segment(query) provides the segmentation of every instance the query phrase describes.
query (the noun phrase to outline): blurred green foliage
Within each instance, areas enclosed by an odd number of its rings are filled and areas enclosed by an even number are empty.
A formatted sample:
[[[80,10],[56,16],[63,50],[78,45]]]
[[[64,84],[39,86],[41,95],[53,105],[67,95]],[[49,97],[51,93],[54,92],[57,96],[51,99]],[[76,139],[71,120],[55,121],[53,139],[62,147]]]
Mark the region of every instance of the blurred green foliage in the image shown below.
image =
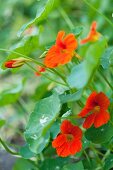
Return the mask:
[[[81,109],[76,104],[76,100],[80,99],[83,91],[81,90],[70,95],[67,89],[58,86],[55,90],[55,84],[42,77],[36,77],[32,71],[28,69],[27,65],[20,69],[4,70],[3,61],[18,57],[18,52],[22,54],[41,61],[39,57],[45,49],[47,49],[54,43],[58,30],[65,30],[67,33],[72,32],[77,35],[78,41],[87,35],[92,21],[96,20],[98,25],[97,29],[104,37],[102,39],[108,41],[109,48],[104,52],[103,47],[105,47],[104,41],[90,46],[86,45],[78,48],[79,54],[86,60],[76,66],[73,64],[68,65],[74,69],[69,76],[71,80],[68,81],[72,87],[81,88],[86,88],[85,95],[87,96],[91,91],[87,89],[86,85],[92,77],[94,70],[98,69],[98,64],[101,64],[103,68],[101,68],[102,71],[111,82],[113,75],[106,70],[112,65],[112,54],[113,38],[112,33],[113,27],[111,23],[113,23],[112,12],[113,14],[112,0],[89,0],[87,5],[86,0],[49,0],[51,1],[43,0],[6,0],[4,1],[0,0],[0,48],[14,50],[16,53],[4,51],[0,51],[0,65],[2,65],[2,69],[0,69],[0,120],[1,136],[6,140],[10,141],[16,147],[20,149],[20,153],[23,158],[29,158],[34,156],[35,154],[30,151],[28,145],[21,147],[25,142],[23,136],[23,131],[25,131],[26,126],[26,122],[28,122],[28,118],[34,107],[36,102],[43,98],[50,96],[52,90],[60,95],[60,101],[63,105],[61,111],[61,116],[71,108],[75,115]],[[55,163],[56,170],[58,162],[60,161],[62,170],[66,170],[70,168],[75,170],[75,164],[66,164],[65,161],[69,162],[65,159],[63,160],[59,158],[55,159],[49,157],[49,155],[54,154],[54,150],[50,149],[50,144],[44,151],[45,161],[40,163],[40,169],[44,169],[47,170],[47,165],[49,168],[49,163],[51,162],[50,168],[53,168]],[[39,147],[40,142],[35,144],[35,137],[31,140],[29,135],[36,133],[40,127],[40,119],[39,121],[37,127],[33,121],[35,121],[34,116],[37,113],[41,116],[38,112],[32,112],[33,116],[30,117],[30,122],[27,127],[31,129],[25,137],[30,139],[28,142],[33,147]],[[96,83],[94,89],[100,91],[104,91],[112,99],[112,94],[107,85],[103,81],[99,74],[96,74],[92,83],[92,87],[95,81]],[[31,168],[32,169],[36,168],[32,161],[22,159],[18,159],[14,167],[14,170],[19,170]],[[59,124],[57,120],[48,133],[51,133],[44,136],[47,140],[41,150],[46,146],[51,138],[57,134],[55,128],[59,130]],[[50,117],[49,113],[53,111],[51,108],[45,108],[41,107],[41,111],[48,109],[49,124],[51,127],[51,123],[56,117]],[[35,29],[33,33],[29,35],[26,33],[25,29],[32,25]],[[111,137],[112,127],[107,135],[103,134],[103,138],[100,137],[100,141],[106,139],[105,141]],[[88,131],[91,142],[96,140],[92,136],[93,128]],[[95,164],[99,165],[98,161],[90,161],[89,169]],[[80,169],[84,169],[81,162],[76,165]],[[96,135],[101,134],[101,131],[96,131],[95,134]],[[24,87],[22,83],[23,76],[25,78]],[[85,103],[85,99],[83,97],[81,102]],[[82,161],[86,169],[86,162]],[[37,153],[37,148],[34,148],[35,152]],[[19,141],[19,146],[17,146],[17,141]],[[84,73],[88,74],[85,78]],[[47,73],[48,77],[52,75]],[[84,75],[84,83],[82,78]],[[59,115],[59,113],[55,113],[53,114]],[[99,60],[101,56],[102,55],[101,61]],[[106,160],[108,165],[109,160]],[[109,18],[109,21],[105,18]],[[95,55],[97,56],[95,61]],[[78,160],[78,157],[74,158]],[[90,145],[89,142],[87,147]],[[80,76],[82,71],[82,76]]]

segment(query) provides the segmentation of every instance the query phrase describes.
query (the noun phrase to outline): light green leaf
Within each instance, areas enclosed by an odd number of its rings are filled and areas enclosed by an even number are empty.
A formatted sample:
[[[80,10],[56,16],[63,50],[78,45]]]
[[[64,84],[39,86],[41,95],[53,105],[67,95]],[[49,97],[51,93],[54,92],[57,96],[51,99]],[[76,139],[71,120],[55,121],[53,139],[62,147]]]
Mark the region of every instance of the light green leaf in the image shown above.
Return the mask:
[[[61,125],[60,121],[58,121],[54,122],[54,123],[50,129],[50,134],[52,139],[53,139],[57,136],[60,131],[60,123]]]
[[[25,57],[26,59],[26,54],[28,57],[28,55],[38,48],[38,36],[36,35],[37,36],[32,36],[23,38],[20,42],[11,47],[11,48],[10,50],[15,52],[9,52],[11,53],[7,56],[5,61],[4,60],[3,59],[2,69],[6,69],[5,65],[4,67],[4,62],[6,61],[9,60],[14,59],[20,57]]]
[[[0,95],[0,107],[6,105],[14,103],[18,100],[21,94],[23,88],[24,82],[20,82],[19,84],[11,86],[12,87],[8,89],[1,92]]]
[[[35,109],[34,110],[30,116],[25,133],[25,135],[27,142],[28,143],[30,148],[32,152],[36,153],[40,153],[48,143],[49,142],[50,134],[49,129],[58,115],[59,115],[60,107],[60,101],[57,95],[55,94],[53,94],[53,95],[47,98],[45,98],[36,103]]]
[[[86,56],[83,62],[76,66],[74,66],[67,80],[69,84],[72,88],[74,87],[78,89],[84,88],[90,81],[93,77],[94,74],[98,67],[100,63],[100,59],[105,49],[106,44],[106,40],[105,39],[101,39],[103,40],[97,42],[90,46],[86,54]]]
[[[112,57],[113,59],[113,47],[108,47],[110,48],[107,48],[103,55],[101,59],[101,64],[104,69],[108,69],[111,64],[113,64],[112,60],[113,61]]]
[[[0,119],[0,128],[5,125],[6,121],[4,119]]]
[[[21,35],[25,30],[26,29],[32,25],[32,24],[36,24],[40,22],[46,18],[50,12],[54,7],[55,5],[58,1],[59,0],[45,0],[41,1],[38,1],[37,4],[37,9],[38,7],[37,11],[36,18],[31,21],[28,23],[22,26],[18,33],[18,36],[22,36]]]
[[[96,144],[100,143],[104,143],[107,142],[112,138],[113,134],[113,126],[110,122],[98,128],[96,128],[92,127],[85,132],[85,136],[88,140],[93,142],[94,143],[98,143]]]
[[[83,91],[84,90],[80,90],[72,94],[63,95],[65,94],[59,96],[62,104],[64,103],[77,101],[78,100],[81,98]]]
[[[29,148],[30,147],[26,144],[25,146],[21,147],[19,153],[23,158],[28,159],[36,156],[36,154],[32,152],[31,151]]]
[[[81,36],[80,35],[83,31],[83,27],[82,26],[79,26],[75,27],[73,30],[72,28],[72,33],[77,37]]]

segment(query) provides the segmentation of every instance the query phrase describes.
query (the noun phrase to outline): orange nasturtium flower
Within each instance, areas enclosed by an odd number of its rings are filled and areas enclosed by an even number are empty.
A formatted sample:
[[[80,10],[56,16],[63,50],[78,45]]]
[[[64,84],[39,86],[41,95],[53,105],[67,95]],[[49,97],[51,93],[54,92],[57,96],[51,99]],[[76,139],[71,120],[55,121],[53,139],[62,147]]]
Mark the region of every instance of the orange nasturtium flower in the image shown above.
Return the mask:
[[[60,65],[63,65],[67,63],[71,60],[74,55],[74,51],[77,47],[77,43],[78,44],[76,39],[74,35],[74,34],[71,33],[65,36],[65,32],[63,31],[59,31],[57,36],[55,45],[52,46],[48,51],[45,58],[44,63],[46,67],[50,68],[54,68]]]
[[[110,117],[110,116],[107,110],[110,104],[110,102],[107,96],[102,92],[98,93],[96,92],[92,92],[90,96],[88,98],[85,106],[79,114],[78,116],[84,118],[86,118],[83,124],[83,127],[87,129],[91,127],[94,123],[94,127],[97,128],[105,124],[109,121]]]
[[[71,123],[70,121],[66,120],[64,120],[61,125],[60,129],[61,131],[53,141],[52,144],[53,147],[56,148],[56,149],[58,156],[65,157],[70,156],[68,155],[73,155],[80,151],[82,147],[82,141],[81,143],[82,135],[82,131],[79,127],[72,124]]]
[[[21,67],[23,65],[25,65],[23,64],[27,61],[32,61],[29,59],[27,59],[23,57],[19,57],[21,58],[10,59],[12,60],[7,61],[4,63],[5,67],[10,68],[14,68]]]
[[[91,26],[90,31],[87,37],[83,39],[82,39],[80,43],[83,44],[87,43],[88,42],[93,42],[97,41],[100,37],[101,34],[100,33],[96,31],[97,24],[96,21],[94,21]]]
[[[35,72],[36,77],[37,76],[41,76],[40,72],[41,73],[46,71],[46,68],[44,67],[38,66],[37,71],[38,72]]]

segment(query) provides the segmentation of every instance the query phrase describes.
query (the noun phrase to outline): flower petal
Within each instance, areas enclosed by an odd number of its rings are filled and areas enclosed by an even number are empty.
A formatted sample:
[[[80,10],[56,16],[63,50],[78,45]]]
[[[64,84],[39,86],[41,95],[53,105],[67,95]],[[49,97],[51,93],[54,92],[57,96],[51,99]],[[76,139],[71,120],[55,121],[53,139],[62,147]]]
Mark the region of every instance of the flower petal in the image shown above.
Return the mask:
[[[95,97],[97,96],[97,92],[95,91],[93,92],[92,92],[88,98],[86,103],[86,107],[90,108],[93,107],[91,108],[95,107]]]
[[[105,124],[109,121],[110,117],[109,113],[107,111],[101,110],[96,116],[94,121],[94,125],[96,129],[97,128]]]
[[[95,21],[93,21],[91,26],[90,30],[96,30],[97,24],[97,22]]]
[[[52,147],[54,147],[54,148],[62,146],[66,141],[66,139],[65,135],[61,134],[59,134],[52,142]]]
[[[68,50],[72,50],[72,51],[76,49],[78,45],[77,41],[74,35],[75,34],[68,34],[64,39],[64,43],[66,46]]]
[[[65,134],[70,134],[71,130],[72,132],[73,126],[69,120],[64,120],[61,125],[60,128],[62,133]]]
[[[56,39],[56,45],[60,46],[62,41],[63,41],[63,37],[65,36],[65,32],[63,31],[59,31]]]
[[[46,55],[44,62],[45,66],[49,68],[53,68],[58,66],[58,64],[59,64],[57,60],[57,56],[58,52],[57,53],[58,49],[57,46],[53,45],[55,46],[53,46],[49,49],[47,54]]]
[[[108,110],[108,107],[110,104],[109,98],[102,92],[100,92],[100,94],[99,92],[95,98],[95,100],[101,108],[106,110],[107,108]]]
[[[65,157],[69,156],[70,154],[69,145],[66,143],[60,147],[56,148],[56,149],[58,156]]]
[[[90,128],[94,122],[96,115],[96,113],[92,113],[94,114],[90,114],[85,120],[83,124],[83,127],[86,129]]]
[[[78,115],[80,117],[84,117],[93,109],[91,108],[90,108],[84,107]]]
[[[71,154],[72,155],[76,154],[78,152],[82,149],[82,142],[80,140],[76,140],[76,137],[75,139],[72,144],[71,144],[69,149]]]

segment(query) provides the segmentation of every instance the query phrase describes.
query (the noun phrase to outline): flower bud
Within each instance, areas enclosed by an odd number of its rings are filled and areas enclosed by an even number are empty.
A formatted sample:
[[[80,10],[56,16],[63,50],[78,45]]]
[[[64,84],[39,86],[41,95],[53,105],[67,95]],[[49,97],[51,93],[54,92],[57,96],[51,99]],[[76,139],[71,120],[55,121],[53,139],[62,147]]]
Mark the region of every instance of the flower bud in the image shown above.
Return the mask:
[[[21,67],[23,65],[25,65],[23,64],[27,61],[31,61],[32,60],[22,57],[18,58],[17,58],[7,61],[4,63],[5,67],[10,68],[14,68]]]

